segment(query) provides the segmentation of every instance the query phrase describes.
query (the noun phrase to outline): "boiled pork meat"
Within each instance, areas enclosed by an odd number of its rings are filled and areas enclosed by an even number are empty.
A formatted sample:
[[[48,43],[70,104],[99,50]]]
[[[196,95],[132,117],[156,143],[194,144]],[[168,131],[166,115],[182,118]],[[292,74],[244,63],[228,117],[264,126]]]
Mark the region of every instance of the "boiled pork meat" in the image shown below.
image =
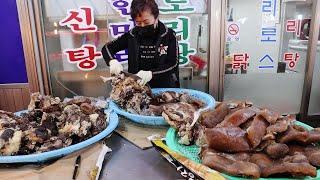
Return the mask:
[[[260,171],[259,167],[255,164],[250,162],[237,160],[235,159],[237,158],[232,156],[234,155],[222,153],[216,153],[209,151],[204,151],[202,157],[202,163],[207,166],[220,172],[226,173],[235,176],[243,176],[253,178],[259,178],[260,176]]]
[[[213,128],[218,124],[223,121],[227,114],[228,115],[230,113],[230,109],[228,104],[226,103],[222,103],[216,107],[215,110],[205,111],[207,112],[202,113],[202,114],[199,121],[200,121],[201,124],[207,128]]]
[[[194,114],[196,110],[193,106],[187,103],[181,102],[177,103],[167,104],[163,106],[163,110],[162,115],[168,123],[170,125],[176,129],[178,130],[178,135],[180,138],[179,143],[183,144],[188,145],[194,140],[193,135],[193,127],[191,127],[191,125],[193,121]]]
[[[284,135],[283,135],[279,138],[279,142],[282,143],[288,143],[293,142],[306,143],[309,135],[307,130],[300,126],[294,125],[290,125]]]
[[[288,174],[294,177],[302,177],[307,176],[316,177],[317,172],[315,167],[314,167],[308,163],[295,163],[285,162],[283,163],[276,163],[271,166],[264,169],[261,174],[262,177],[267,177],[277,175],[288,175]]]
[[[238,127],[228,127],[224,128],[209,128],[205,130],[206,141],[207,141],[209,147],[216,150],[223,152],[246,152],[250,150],[250,146],[247,140],[246,139],[246,132],[240,128]]]
[[[276,159],[281,158],[288,154],[289,150],[289,147],[285,144],[277,143],[273,143],[269,145],[268,145],[265,150],[266,154],[270,156],[271,158]]]
[[[204,164],[216,170],[230,174],[230,175],[252,177],[252,167],[249,163],[256,165],[258,167],[257,176],[265,177],[283,175],[297,177],[309,176],[316,177],[316,169],[320,164],[320,148],[314,145],[320,141],[320,133],[319,129],[314,129],[309,131],[302,127],[294,124],[295,116],[290,115],[286,116],[282,116],[278,113],[267,109],[263,109],[252,106],[248,107],[245,103],[233,103],[233,108],[224,101],[215,110],[204,113],[201,118],[200,124],[205,127],[211,127],[205,129],[204,133],[207,143],[206,148],[201,148],[201,156]],[[240,152],[244,153],[250,156],[249,158],[241,158]],[[250,169],[241,169],[244,164]],[[297,143],[300,145],[291,145]],[[207,114],[211,113],[211,117]]]
[[[258,115],[254,117],[253,121],[249,127],[246,131],[247,131],[247,136],[249,143],[250,141],[251,147],[256,148],[260,143],[266,132],[266,130],[269,124],[263,116],[259,115]]]
[[[241,109],[225,117],[225,118],[222,122],[217,125],[217,127],[237,127],[244,123],[256,114],[256,111],[251,108],[243,108],[245,109]]]

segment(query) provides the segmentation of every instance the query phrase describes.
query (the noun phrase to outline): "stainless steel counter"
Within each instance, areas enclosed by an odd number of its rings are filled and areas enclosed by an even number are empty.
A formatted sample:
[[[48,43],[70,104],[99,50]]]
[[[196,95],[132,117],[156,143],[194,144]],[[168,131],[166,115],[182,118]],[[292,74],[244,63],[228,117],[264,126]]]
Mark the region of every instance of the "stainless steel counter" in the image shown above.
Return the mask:
[[[174,166],[167,161],[153,148],[145,150],[140,149],[117,134],[113,133],[111,137],[106,140],[106,143],[112,150],[111,156],[107,157],[100,179],[115,180],[168,180],[183,179],[181,175],[175,170]]]

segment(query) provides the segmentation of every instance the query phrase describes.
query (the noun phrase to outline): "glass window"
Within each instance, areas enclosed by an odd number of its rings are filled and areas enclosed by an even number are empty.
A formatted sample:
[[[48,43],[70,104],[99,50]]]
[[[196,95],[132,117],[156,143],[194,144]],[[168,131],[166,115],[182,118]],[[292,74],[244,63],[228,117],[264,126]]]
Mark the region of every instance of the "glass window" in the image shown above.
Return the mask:
[[[253,101],[256,105],[267,107],[285,113],[298,113],[300,109],[305,70],[308,35],[309,30],[307,25],[311,17],[311,1],[300,2],[273,0],[256,1],[254,0],[244,0],[240,1],[234,0],[229,0],[227,3],[226,36],[225,59],[224,99],[245,99]]]
[[[319,36],[319,40],[317,44],[317,51],[315,63],[313,77],[311,92],[310,97],[309,110],[308,115],[320,115],[320,72],[320,33]]]
[[[75,1],[53,0],[41,1],[42,6],[45,35],[46,48],[48,60],[48,67],[53,95],[62,97],[75,95],[98,96],[108,96],[112,87],[105,84],[100,80],[100,75],[109,76],[108,68],[100,55],[95,56],[96,66],[90,65],[89,62],[80,64],[81,60],[74,59],[74,62],[70,63],[70,56],[63,52],[68,50],[73,51],[73,56],[75,50],[89,51],[90,47],[95,46],[98,54],[104,44],[116,38],[133,27],[134,25],[129,14],[131,0],[79,0]],[[164,22],[167,26],[173,28],[177,34],[179,40],[180,56],[180,81],[182,87],[207,91],[208,37],[208,25],[207,0],[194,1],[188,0],[179,1],[157,0],[160,11],[160,20]],[[78,16],[88,17],[89,10],[82,8],[87,7],[91,8],[94,24],[87,22],[77,27],[67,22],[68,18],[68,11],[77,11]],[[126,70],[128,56],[127,51],[121,51],[114,57],[122,62]],[[81,32],[76,32],[78,27],[92,29],[96,26],[96,30]],[[80,20],[74,17],[72,21]],[[80,67],[91,67],[86,69]],[[60,23],[65,20],[65,24]]]

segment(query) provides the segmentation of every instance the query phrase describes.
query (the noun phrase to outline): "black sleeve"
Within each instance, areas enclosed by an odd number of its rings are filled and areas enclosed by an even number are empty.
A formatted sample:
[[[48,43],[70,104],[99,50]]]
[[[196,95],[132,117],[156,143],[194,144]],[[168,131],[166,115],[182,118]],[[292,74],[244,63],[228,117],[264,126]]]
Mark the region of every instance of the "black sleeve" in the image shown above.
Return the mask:
[[[104,59],[107,65],[109,66],[109,64],[110,60],[114,59],[114,55],[118,52],[122,50],[124,50],[128,48],[128,39],[129,33],[126,33],[124,34],[118,38],[105,44],[103,47],[101,51]]]
[[[161,61],[158,68],[154,69],[151,70],[154,78],[155,77],[160,76],[164,74],[172,74],[175,70],[179,63],[179,49],[178,42],[176,38],[175,33],[174,31],[170,29],[169,34],[169,43],[167,53],[167,57],[161,60]]]

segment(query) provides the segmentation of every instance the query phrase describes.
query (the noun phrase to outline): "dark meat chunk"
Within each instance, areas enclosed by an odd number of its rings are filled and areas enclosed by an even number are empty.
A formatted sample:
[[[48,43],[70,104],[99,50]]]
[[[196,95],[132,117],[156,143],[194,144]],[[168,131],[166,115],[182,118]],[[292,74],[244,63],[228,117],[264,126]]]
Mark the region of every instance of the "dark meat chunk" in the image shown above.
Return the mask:
[[[308,137],[306,141],[306,145],[307,144],[317,143],[320,142],[320,128],[316,128],[308,132]]]
[[[94,113],[96,109],[95,107],[90,104],[86,103],[82,103],[80,106],[80,109],[84,114],[89,115]]]
[[[26,155],[30,154],[35,153],[35,144],[34,144],[31,142],[25,137],[24,136],[21,140],[21,146],[18,152],[19,155]]]
[[[285,132],[288,128],[290,122],[285,120],[280,120],[278,121],[274,124],[269,126],[267,129],[267,133],[274,134]]]
[[[92,125],[92,134],[95,135],[99,133],[105,129],[107,125],[106,118],[104,112],[101,110],[96,110],[96,114],[94,114],[90,115],[90,119],[92,123],[93,127]]]
[[[282,162],[297,163],[309,163],[309,161],[307,157],[302,153],[295,153],[295,154],[290,156],[290,155],[287,156],[280,160]]]
[[[307,157],[309,161],[313,166],[320,167],[320,148],[316,146],[310,145],[306,147],[305,146],[297,145],[289,145],[289,154],[292,155],[296,154],[297,153],[302,153]]]
[[[0,111],[0,118],[7,118],[8,117],[13,118],[18,117],[14,115],[14,113],[1,110]]]
[[[304,147],[300,145],[290,144],[288,145],[289,149],[289,155],[293,155],[297,152],[302,153],[304,153],[305,147]]]
[[[311,145],[308,146],[304,149],[304,153],[307,157],[309,161],[313,166],[320,167],[320,147]]]
[[[307,158],[301,153],[295,153],[294,155],[290,156],[286,156],[285,158],[274,161],[271,165],[270,163],[270,159],[269,159],[264,155],[260,155],[260,156],[257,161],[255,161],[259,166],[261,169],[261,176],[263,177],[267,177],[277,175],[290,175],[294,177],[310,176],[315,177],[317,173],[315,167],[311,166],[308,162]],[[253,160],[249,162],[254,162],[254,160]]]
[[[48,106],[42,108],[43,112],[50,113],[58,111],[61,111],[61,107],[57,104],[56,105],[52,105]]]
[[[260,115],[266,119],[270,124],[274,124],[276,122],[280,115],[279,113],[271,111],[267,109],[264,109],[260,111],[259,114]]]
[[[201,146],[205,145],[206,143],[206,139],[204,134],[205,128],[206,127],[201,126],[198,122],[196,123],[195,124],[193,128],[193,137],[196,145]]]
[[[10,128],[6,129],[1,132],[0,133],[1,133],[0,138],[0,149],[2,148],[8,143],[9,139],[11,139],[14,135],[14,130],[12,129],[8,129]]]
[[[180,96],[180,100],[178,101],[183,102],[190,104],[196,108],[199,109],[203,107],[204,107],[205,104],[202,101],[192,97],[189,95],[185,93]]]
[[[40,147],[36,149],[38,153],[39,152],[45,152],[53,150],[58,149],[69,146],[70,144],[71,146],[72,140],[70,139],[65,139],[60,137],[54,136],[52,137],[41,145]]]
[[[14,130],[12,129],[5,129],[2,134],[1,133],[0,139],[4,139],[2,140],[7,141],[11,138],[12,138],[14,134]]]
[[[163,111],[163,105],[151,105],[153,104],[149,105],[148,110],[151,114],[152,115],[157,116],[161,116],[161,115]]]
[[[58,121],[57,118],[51,116],[51,115],[47,115],[49,116],[46,116],[46,118],[42,120],[41,124],[42,128],[43,126],[44,128],[49,130],[50,135],[55,136],[58,134],[58,128],[56,122]]]
[[[316,168],[312,166],[308,163],[291,163],[286,162],[282,163],[276,163],[273,165],[263,169],[261,174],[263,178],[264,177],[267,177],[275,175],[279,175],[283,174],[288,175],[288,174],[294,177],[299,177],[308,176],[315,177],[317,173]]]
[[[250,118],[250,119],[241,125],[240,124],[240,128],[247,131],[250,126],[252,125],[254,118]]]
[[[13,135],[12,133],[12,129],[8,130],[4,130],[4,132],[2,132],[0,140],[0,155],[15,155],[19,150],[21,143],[22,135],[23,135],[22,131],[18,130],[14,130]],[[6,134],[3,134],[4,133]]]
[[[223,154],[223,156],[224,156],[235,161],[244,161],[246,162],[250,160],[250,154],[245,152],[235,153],[231,154],[225,153],[220,152],[208,147],[209,146],[202,146],[200,152],[200,157],[202,158],[205,154],[210,152],[211,153],[216,153]]]
[[[29,107],[30,109],[27,113],[22,113],[20,117],[16,116],[11,113],[2,111],[0,109],[0,155],[24,155],[43,152],[61,148],[83,141],[99,133],[104,130],[107,124],[105,115],[102,107],[85,103],[90,98],[79,99],[79,101],[72,103],[77,103],[81,106],[75,104],[67,105],[67,100],[61,103],[59,98],[53,98],[49,96],[44,96],[36,93],[31,96],[31,100]]]
[[[285,144],[277,143],[273,143],[266,147],[265,152],[272,158],[276,159],[281,158],[288,154],[289,150],[289,147]]]
[[[229,116],[235,112],[241,109],[243,109],[249,106],[246,105],[246,102],[238,101],[228,101],[230,102],[225,102],[223,103],[227,103],[229,107],[231,110],[230,109],[230,114],[227,116]]]
[[[207,128],[212,128],[216,126],[218,124],[223,121],[225,117],[229,114],[230,110],[229,105],[228,107],[227,103],[221,103],[215,110],[211,110],[203,113],[201,114],[200,121],[201,125],[205,126]]]
[[[256,115],[252,123],[248,129],[247,130],[247,138],[253,148],[256,148],[260,143],[266,132],[266,128],[267,128],[269,124],[265,119],[265,118],[259,115],[257,117]]]
[[[260,171],[259,167],[255,164],[248,162],[235,160],[228,155],[227,155],[223,153],[213,153],[209,151],[205,151],[202,157],[202,163],[207,166],[220,172],[226,173],[231,175],[234,176],[242,176],[254,178],[259,178],[260,176]]]
[[[238,127],[231,127],[229,128],[216,128],[206,129],[205,132],[206,140],[209,146],[209,147],[222,152],[245,152],[250,150],[250,147],[245,137],[246,134],[247,133]]]
[[[305,129],[300,126],[294,125],[290,125],[284,135],[279,138],[279,142],[282,143],[297,142],[304,143],[306,142],[308,137],[308,133]]]
[[[222,153],[224,157],[225,157],[232,160],[237,161],[241,161],[248,162],[250,159],[250,155],[249,153],[241,152],[239,153],[230,154],[226,153]]]
[[[167,91],[161,94],[161,100],[162,98],[163,102],[168,103],[174,103],[179,102],[180,98],[180,94],[176,92],[172,91]]]
[[[255,115],[256,113],[256,111],[251,108],[245,108],[237,111],[226,117],[221,123],[216,126],[219,127],[237,127],[244,123],[249,119]]]
[[[141,86],[137,81],[137,80],[136,76],[125,75],[127,74],[123,73],[122,73],[114,78],[113,77],[112,84],[112,90],[110,96],[110,98],[122,108],[123,108],[132,113],[140,114],[149,115],[149,112],[145,112],[148,107],[151,103],[152,101],[152,97],[151,88],[148,86]]]
[[[264,169],[273,165],[273,163],[272,159],[269,158],[266,154],[262,153],[255,153],[257,154],[253,154],[250,158],[249,162],[253,163],[259,166],[259,167],[263,172],[263,168]]]
[[[167,104],[163,106],[164,111],[163,111],[162,115],[164,118],[168,123],[170,125],[176,129],[178,130],[178,135],[180,138],[179,143],[183,144],[188,145],[194,140],[193,134],[194,128],[194,126],[191,126],[194,119],[195,109],[192,105],[182,102],[177,103]]]
[[[307,152],[308,159],[310,164],[314,165],[312,166],[320,167],[320,151],[316,152],[315,152],[308,154]]]
[[[29,105],[28,108],[29,111],[32,111],[36,109],[40,109],[44,112],[50,113],[56,111],[60,111],[62,103],[61,104],[60,98],[56,97],[54,98],[50,96],[46,96],[42,95],[39,93],[33,93],[31,96],[31,100]]]
[[[269,133],[276,134],[285,132],[288,128],[291,123],[295,120],[295,116],[293,115],[288,115],[284,117],[279,119],[278,120],[275,124],[271,125],[267,128],[267,133]]]
[[[22,114],[22,118],[27,119],[28,119],[29,122],[35,122],[40,123],[42,118],[43,114],[42,110],[38,109],[34,109],[36,110],[31,111],[28,113],[24,113]]]
[[[269,134],[271,133],[267,134],[262,138],[262,141],[275,140],[276,138],[277,137],[273,134]]]
[[[37,143],[38,142],[39,142],[41,143],[46,140],[49,139],[49,134],[48,130],[44,127],[39,126],[41,127],[36,128],[34,132],[36,136],[38,139]]]
[[[74,104],[78,106],[79,106],[84,103],[89,104],[91,104],[91,100],[89,98],[80,96],[81,97],[74,98],[66,103],[68,104],[66,105],[70,105]]]
[[[261,142],[259,146],[254,150],[258,152],[262,151],[271,144],[275,143],[275,140],[265,140]]]

